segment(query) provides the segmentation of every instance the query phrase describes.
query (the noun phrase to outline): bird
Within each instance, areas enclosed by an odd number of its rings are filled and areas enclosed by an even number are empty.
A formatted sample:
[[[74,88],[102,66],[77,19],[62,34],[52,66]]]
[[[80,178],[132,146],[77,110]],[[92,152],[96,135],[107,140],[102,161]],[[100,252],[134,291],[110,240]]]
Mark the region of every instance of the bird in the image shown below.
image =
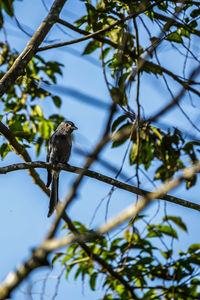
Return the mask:
[[[54,164],[61,163],[67,163],[69,159],[71,153],[72,141],[72,133],[73,131],[78,129],[74,124],[73,122],[69,121],[64,121],[59,124],[59,125],[53,134],[50,138],[48,144],[47,157],[46,161]],[[49,187],[51,183],[52,184],[51,188],[50,197],[48,217],[50,217],[53,213],[57,205],[58,201],[58,191],[59,175],[60,171],[51,169],[47,170],[47,182],[46,187]]]

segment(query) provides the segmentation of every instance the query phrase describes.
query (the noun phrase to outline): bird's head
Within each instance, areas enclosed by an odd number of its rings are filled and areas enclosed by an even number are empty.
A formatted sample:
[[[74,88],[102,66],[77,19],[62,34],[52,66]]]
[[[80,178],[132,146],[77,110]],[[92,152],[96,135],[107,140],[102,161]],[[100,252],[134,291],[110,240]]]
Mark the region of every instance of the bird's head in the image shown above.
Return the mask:
[[[64,133],[70,133],[74,131],[72,130],[76,130],[78,129],[74,124],[73,122],[69,121],[64,121],[58,126],[57,130],[62,131]]]

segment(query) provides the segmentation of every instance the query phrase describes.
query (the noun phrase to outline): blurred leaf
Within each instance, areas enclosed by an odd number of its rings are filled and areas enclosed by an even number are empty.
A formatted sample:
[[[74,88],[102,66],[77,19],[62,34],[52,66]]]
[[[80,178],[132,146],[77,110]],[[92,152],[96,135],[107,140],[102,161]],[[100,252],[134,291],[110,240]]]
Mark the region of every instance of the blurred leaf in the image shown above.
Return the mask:
[[[194,243],[196,244],[193,244],[189,247],[188,252],[190,253],[194,253],[200,250],[200,244]]]
[[[111,47],[107,47],[105,48],[104,48],[100,57],[101,60],[106,58],[106,57],[109,53],[111,49],[112,51],[112,48]]]
[[[127,116],[125,115],[123,115],[119,117],[113,122],[111,130],[112,133],[117,129],[118,125],[122,123],[123,121],[127,119]]]
[[[65,254],[61,252],[57,252],[56,254],[55,252],[53,259],[52,260],[52,264],[51,262],[52,266],[54,266],[55,263],[58,259],[59,258]]]
[[[93,52],[98,48],[99,48],[100,44],[98,41],[92,40],[94,41],[89,42],[85,48],[83,52],[83,55],[87,55],[92,53]]]
[[[136,143],[134,143],[131,149],[129,157],[130,163],[130,165],[134,164],[136,160],[137,156],[137,148],[138,148]]]
[[[57,108],[58,107],[59,108],[60,107],[62,102],[60,97],[58,96],[52,96],[53,101]]]
[[[167,37],[166,39],[173,42],[179,43],[183,43],[182,37],[176,32],[172,33],[170,33]]]
[[[0,3],[0,9],[2,5],[2,7],[8,15],[12,17],[14,15],[13,12],[13,0],[1,0]]]
[[[156,74],[162,75],[162,71],[160,67],[160,66],[155,65],[150,63],[151,62],[145,62],[141,68],[141,72],[144,71],[147,73],[152,73],[156,75],[158,75]]]
[[[194,9],[190,14],[191,17],[194,18],[198,17],[200,14],[200,8],[196,9]]]
[[[39,125],[39,132],[42,138],[45,139],[49,139],[51,134],[52,128],[50,122],[49,122],[45,120],[44,120],[40,122]]]
[[[3,143],[0,147],[0,153],[2,160],[3,160],[10,150],[10,148],[7,143]]]
[[[130,127],[132,126],[128,121],[127,123],[122,125],[113,136],[113,139],[112,148],[117,147],[120,145],[122,145],[125,141],[126,143],[126,141],[130,135],[131,129]]]
[[[124,236],[128,243],[131,241],[132,237],[131,233],[130,232],[129,228],[127,229],[126,230],[124,234]]]
[[[42,108],[38,105],[32,105],[31,108],[31,113],[33,117],[38,117],[36,116],[43,117],[43,113]]]
[[[99,273],[95,272],[91,274],[93,275],[90,276],[90,282],[89,280],[91,290],[95,291],[93,290],[95,290],[96,281],[98,274]]]
[[[169,259],[172,255],[173,251],[171,249],[167,251],[164,251],[160,250],[161,254],[165,257],[163,258]]]
[[[181,217],[173,216],[165,216],[163,219],[164,222],[169,220],[173,222],[180,228],[184,231],[187,232],[187,228],[185,224],[182,220]]]
[[[165,235],[167,235],[177,239],[178,237],[177,232],[170,226],[164,225],[160,225],[161,224],[157,225],[148,225],[147,228],[149,232],[147,235],[147,237],[157,237],[161,236],[160,237],[164,234]]]

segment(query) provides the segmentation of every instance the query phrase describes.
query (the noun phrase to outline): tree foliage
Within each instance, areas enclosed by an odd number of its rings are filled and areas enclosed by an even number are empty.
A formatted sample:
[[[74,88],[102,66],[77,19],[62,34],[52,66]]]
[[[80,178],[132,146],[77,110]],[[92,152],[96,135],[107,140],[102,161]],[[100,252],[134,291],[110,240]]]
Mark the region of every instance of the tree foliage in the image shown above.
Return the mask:
[[[176,106],[181,109],[179,100],[169,88],[168,80],[173,80],[179,89],[198,97],[200,93],[197,87],[197,74],[192,74],[193,69],[186,73],[185,67],[181,76],[179,70],[175,73],[166,67],[165,61],[158,60],[158,53],[163,44],[184,54],[186,65],[188,55],[192,61],[192,67],[198,69],[199,61],[198,56],[189,45],[194,42],[199,41],[200,31],[198,30],[199,24],[200,9],[197,1],[135,1],[131,0],[119,1],[99,0],[101,1],[81,0],[85,7],[85,14],[74,21],[73,30],[86,36],[92,34],[82,52],[83,56],[97,54],[101,63],[111,100],[117,107],[117,113],[112,121],[110,133],[115,137],[110,145],[113,149],[129,143],[129,163],[136,175],[139,189],[139,167],[148,172],[154,182],[167,184],[168,180],[175,177],[184,168],[199,161],[200,142],[191,137],[187,137],[177,128],[164,129],[152,122],[156,120],[155,116],[145,117],[148,112],[142,113],[142,104],[139,92],[142,78],[151,78],[155,76],[164,81],[171,97],[172,107]],[[62,252],[55,252],[52,264],[66,265],[66,278],[73,275],[75,279],[87,280],[92,291],[100,285],[105,292],[103,299],[198,299],[200,295],[199,258],[200,244],[191,244],[186,251],[175,251],[172,245],[174,240],[177,240],[180,230],[187,232],[187,227],[181,217],[165,215],[158,224],[154,224],[144,215],[139,214],[129,222],[125,230],[113,238],[101,236],[84,243],[89,250],[90,256],[81,242],[73,243]],[[45,51],[40,47],[16,81],[12,83],[1,98],[1,110],[0,119],[14,135],[18,143],[27,150],[33,146],[38,156],[42,147],[46,146],[49,138],[56,127],[65,117],[54,113],[47,117],[45,100],[51,98],[55,107],[61,107],[62,101],[59,95],[47,91],[44,86],[56,85],[58,77],[62,76],[65,66],[58,61],[49,61],[45,59]],[[19,56],[18,52],[5,41],[0,43],[0,75],[2,79]],[[13,3],[18,1],[0,1],[0,26],[3,31],[5,17],[14,17]],[[0,140],[0,155],[3,160],[13,147],[9,140],[2,136]],[[88,233],[86,225],[73,221],[74,230],[80,234]],[[187,189],[197,184],[197,173],[184,181]],[[67,224],[61,233],[71,236],[75,233]],[[137,92],[135,98],[131,97],[131,89]],[[196,128],[187,114],[190,123]],[[145,229],[141,229],[144,221]],[[145,37],[141,36],[145,31]],[[94,259],[98,256],[99,260]]]

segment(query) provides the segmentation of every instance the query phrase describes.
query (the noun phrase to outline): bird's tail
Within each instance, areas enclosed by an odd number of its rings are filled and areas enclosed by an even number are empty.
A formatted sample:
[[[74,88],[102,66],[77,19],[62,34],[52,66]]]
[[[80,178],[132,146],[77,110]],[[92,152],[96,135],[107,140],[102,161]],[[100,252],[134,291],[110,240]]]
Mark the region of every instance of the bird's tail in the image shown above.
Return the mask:
[[[57,172],[53,172],[52,177],[52,184],[50,196],[49,208],[48,217],[50,217],[54,211],[57,205],[58,201],[58,191],[59,177],[59,173]]]
[[[47,182],[46,187],[49,187],[51,183],[52,179],[51,170],[47,170],[47,174],[48,174],[47,178]]]

